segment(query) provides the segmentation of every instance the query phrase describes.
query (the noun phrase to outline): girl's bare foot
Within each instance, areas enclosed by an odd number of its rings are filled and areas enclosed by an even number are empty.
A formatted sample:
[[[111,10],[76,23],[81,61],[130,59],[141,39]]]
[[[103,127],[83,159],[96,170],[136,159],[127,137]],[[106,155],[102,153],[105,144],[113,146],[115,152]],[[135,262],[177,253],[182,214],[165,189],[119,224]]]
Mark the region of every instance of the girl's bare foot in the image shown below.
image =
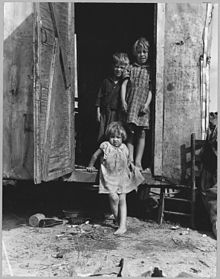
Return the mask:
[[[114,233],[114,235],[120,235],[124,234],[127,230],[126,227],[119,227]]]

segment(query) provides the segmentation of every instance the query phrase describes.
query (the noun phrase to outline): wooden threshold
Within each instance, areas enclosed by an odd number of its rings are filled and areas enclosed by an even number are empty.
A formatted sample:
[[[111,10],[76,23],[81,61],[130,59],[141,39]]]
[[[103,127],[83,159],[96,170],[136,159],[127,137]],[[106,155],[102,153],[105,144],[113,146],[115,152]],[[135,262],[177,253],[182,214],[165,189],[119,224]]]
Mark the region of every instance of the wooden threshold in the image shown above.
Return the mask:
[[[98,184],[99,182],[99,178],[98,171],[89,172],[85,169],[75,169],[71,174],[69,177],[65,176],[64,181],[67,182],[74,182],[83,183]],[[145,181],[141,184],[145,185],[149,185],[154,187],[155,188],[160,188],[164,186],[165,188],[170,185],[169,183],[156,179],[149,173],[144,173],[143,171],[143,175],[145,179]]]

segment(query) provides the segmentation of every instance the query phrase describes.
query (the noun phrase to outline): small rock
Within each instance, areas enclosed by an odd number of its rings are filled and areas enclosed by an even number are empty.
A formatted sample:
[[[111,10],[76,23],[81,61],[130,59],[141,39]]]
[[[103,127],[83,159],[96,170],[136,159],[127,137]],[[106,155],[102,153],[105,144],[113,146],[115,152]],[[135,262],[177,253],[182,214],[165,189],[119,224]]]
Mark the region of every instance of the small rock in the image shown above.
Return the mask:
[[[152,272],[151,277],[165,277],[165,275],[164,275],[162,270],[157,267],[156,266],[153,270],[153,274]]]
[[[57,258],[63,258],[63,254],[60,252],[55,255],[52,255],[52,257]]]
[[[202,271],[200,270],[198,270],[194,268],[190,268],[190,270],[194,273],[198,273]]]
[[[173,226],[172,225],[171,230],[176,230],[180,228],[178,225],[177,226]]]
[[[189,231],[182,231],[184,232],[180,232],[179,235],[185,235],[189,234]]]

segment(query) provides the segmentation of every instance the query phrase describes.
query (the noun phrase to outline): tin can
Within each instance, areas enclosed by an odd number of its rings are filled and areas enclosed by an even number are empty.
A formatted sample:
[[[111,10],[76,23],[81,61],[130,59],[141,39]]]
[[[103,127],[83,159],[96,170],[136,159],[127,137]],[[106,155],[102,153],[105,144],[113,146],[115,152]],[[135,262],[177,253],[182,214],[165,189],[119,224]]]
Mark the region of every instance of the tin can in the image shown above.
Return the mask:
[[[40,213],[39,213],[32,215],[29,219],[29,225],[33,227],[38,227],[41,220],[45,219],[46,218],[44,214]]]

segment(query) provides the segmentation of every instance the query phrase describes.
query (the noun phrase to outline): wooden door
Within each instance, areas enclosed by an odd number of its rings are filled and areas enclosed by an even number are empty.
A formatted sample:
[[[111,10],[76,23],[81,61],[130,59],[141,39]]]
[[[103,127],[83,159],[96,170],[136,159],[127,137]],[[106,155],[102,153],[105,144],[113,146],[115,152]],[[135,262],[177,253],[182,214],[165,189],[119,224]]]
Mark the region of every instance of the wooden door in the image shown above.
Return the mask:
[[[34,173],[33,162],[33,98],[32,94],[33,84],[32,78],[33,62],[33,49],[32,45],[33,39],[33,4],[29,2],[4,2],[4,16],[3,67],[3,118],[2,122],[3,126],[2,170],[3,174],[3,179],[28,180],[33,178]]]
[[[74,59],[73,28],[73,4],[69,3],[49,3],[40,2],[34,4],[35,17],[34,32],[34,173],[35,183],[52,180],[72,172],[74,164],[74,97],[73,86],[74,82],[73,63]]]

